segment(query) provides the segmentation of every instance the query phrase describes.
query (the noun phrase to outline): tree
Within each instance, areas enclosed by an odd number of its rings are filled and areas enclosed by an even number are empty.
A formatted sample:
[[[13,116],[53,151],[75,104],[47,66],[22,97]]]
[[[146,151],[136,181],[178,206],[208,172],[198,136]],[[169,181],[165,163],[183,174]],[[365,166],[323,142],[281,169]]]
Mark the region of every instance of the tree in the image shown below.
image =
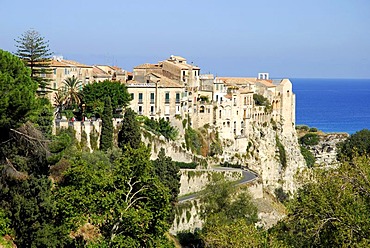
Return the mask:
[[[64,80],[65,92],[64,91],[65,96],[65,100],[64,98],[66,108],[74,110],[73,109],[77,109],[81,102],[81,97],[79,92],[80,90],[81,85],[81,81],[73,75],[72,77],[69,77]]]
[[[28,30],[17,39],[19,40],[15,40],[18,45],[16,45],[17,49],[16,55],[20,58],[25,61],[27,65],[31,70],[30,76],[33,80],[37,82],[39,89],[38,94],[44,94],[50,80],[46,79],[46,75],[51,73],[50,66],[50,57],[51,55],[48,42],[45,38],[40,35],[40,33],[34,30]]]
[[[200,200],[202,204],[202,209],[200,215],[203,220],[205,220],[200,236],[206,248],[207,247],[262,247],[263,235],[256,229],[254,225],[257,221],[257,208],[252,202],[249,193],[235,187],[232,182],[225,180],[223,176],[219,174],[215,174],[210,182],[200,196]]]
[[[283,241],[290,247],[368,247],[370,244],[370,185],[369,181],[370,177],[370,159],[365,157],[360,157],[344,163],[338,169],[319,171],[315,176],[313,182],[306,185],[299,189],[295,198],[289,202],[287,217],[278,223],[271,231],[277,238]]]
[[[20,126],[27,121],[31,117],[38,107],[35,95],[37,88],[37,84],[33,81],[29,75],[29,71],[17,57],[0,49],[0,141],[3,141],[7,139],[9,135],[10,129],[14,129]]]
[[[340,159],[351,160],[358,155],[360,156],[365,155],[369,156],[370,152],[370,130],[366,129],[363,129],[353,134],[343,142],[338,145],[338,158]]]
[[[70,227],[72,236],[76,239],[82,239],[85,244],[90,243],[99,247],[161,247],[165,242],[164,233],[170,228],[167,219],[171,209],[169,190],[161,182],[154,172],[152,163],[149,159],[150,155],[149,149],[142,145],[136,149],[128,148],[124,154],[113,149],[109,155],[100,151],[78,153],[68,159],[70,166],[63,174],[63,178],[57,186],[56,190],[59,207],[64,216],[64,225]],[[87,234],[81,230],[89,230]]]
[[[257,215],[257,209],[251,201],[251,197],[248,192],[242,191],[237,194],[237,189],[232,182],[225,180],[223,176],[219,174],[214,174],[212,180],[201,193],[200,200],[203,206],[201,213],[201,218],[205,220],[206,226],[216,220],[222,223],[232,223],[239,219],[243,219],[247,221],[248,224],[254,224],[258,220]]]
[[[129,146],[132,148],[136,149],[140,146],[141,142],[141,136],[140,127],[138,122],[136,119],[136,113],[130,108],[128,108],[125,113],[124,118],[122,123],[122,127],[118,135],[118,141],[119,147],[120,147],[124,150]]]
[[[125,108],[129,103],[131,99],[130,94],[129,94],[125,85],[119,82],[114,82],[107,80],[102,82],[95,82],[91,84],[85,85],[81,93],[83,97],[83,103],[85,103],[87,113],[94,114],[100,116],[102,112],[103,101],[107,95],[111,98],[112,108],[113,113],[118,109]]]
[[[180,169],[173,160],[172,162],[172,158],[165,155],[165,151],[162,147],[158,154],[158,158],[155,160],[153,162],[154,171],[161,181],[170,191],[171,196],[170,201],[172,205],[172,212],[168,220],[169,224],[172,224],[175,216],[173,209],[177,202],[177,198],[180,191],[180,173],[179,175]]]
[[[113,119],[112,112],[112,108],[110,98],[108,95],[105,100],[104,109],[104,111],[102,117],[102,127],[100,141],[100,150],[105,151],[112,147],[113,145],[113,126],[112,117]]]

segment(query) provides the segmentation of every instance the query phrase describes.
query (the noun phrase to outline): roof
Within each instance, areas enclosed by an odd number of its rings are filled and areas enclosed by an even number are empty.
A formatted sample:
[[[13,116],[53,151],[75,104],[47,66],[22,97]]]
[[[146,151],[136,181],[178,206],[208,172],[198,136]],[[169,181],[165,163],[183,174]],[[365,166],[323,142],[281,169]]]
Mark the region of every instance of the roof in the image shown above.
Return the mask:
[[[177,61],[171,60],[166,60],[161,63],[166,63],[174,65],[180,68],[181,69],[187,69],[187,70],[191,69],[196,70],[200,70],[200,68],[196,66],[189,64],[185,63],[181,63]]]
[[[182,84],[178,83],[175,81],[169,78],[159,74],[155,73],[151,73],[148,75],[153,75],[158,78],[160,79],[158,86],[160,87],[169,88],[183,88],[184,86]]]
[[[158,86],[160,88],[183,88],[184,86],[162,75],[155,73],[150,73],[146,76],[153,76],[157,78]],[[156,87],[156,82],[150,81],[149,83],[136,81],[137,80],[130,80],[126,82],[126,86],[130,87],[139,87],[146,88],[144,87],[151,88]]]
[[[216,79],[218,79],[223,81],[225,85],[231,86],[234,85],[246,85],[257,84],[257,83],[261,84],[266,87],[275,87],[277,86],[272,83],[272,80],[265,80],[254,78],[232,77],[220,77]]]
[[[159,69],[162,67],[158,64],[155,64],[146,63],[139,65],[133,68],[136,69]]]
[[[110,75],[100,68],[96,66],[93,66],[93,76],[96,77],[94,76],[99,77],[110,77]]]
[[[52,59],[50,62],[50,66],[53,67],[81,67],[92,68],[92,66],[88,65],[82,64],[78,62],[70,60],[58,59]]]

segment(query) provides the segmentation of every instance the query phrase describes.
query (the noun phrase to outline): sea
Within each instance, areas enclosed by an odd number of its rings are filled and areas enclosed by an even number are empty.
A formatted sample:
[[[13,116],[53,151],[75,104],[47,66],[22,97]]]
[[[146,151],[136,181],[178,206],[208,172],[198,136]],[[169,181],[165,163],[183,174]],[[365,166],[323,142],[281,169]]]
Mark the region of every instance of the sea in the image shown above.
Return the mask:
[[[363,129],[370,129],[370,79],[314,79],[290,78],[293,85],[293,91],[296,95],[296,125],[306,125],[310,127],[315,127],[324,132],[344,132],[352,134]]]

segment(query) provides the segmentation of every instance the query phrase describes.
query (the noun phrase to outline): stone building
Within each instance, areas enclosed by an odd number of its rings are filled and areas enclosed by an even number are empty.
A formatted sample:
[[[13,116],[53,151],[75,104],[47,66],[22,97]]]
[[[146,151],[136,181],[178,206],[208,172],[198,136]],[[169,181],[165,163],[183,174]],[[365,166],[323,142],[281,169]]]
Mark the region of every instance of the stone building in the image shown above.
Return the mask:
[[[276,80],[271,80],[268,73],[260,73],[257,78],[215,77],[211,74],[201,75],[199,67],[187,63],[186,58],[171,55],[169,59],[153,64],[142,64],[133,69],[133,80],[127,81],[126,85],[133,98],[130,106],[140,115],[144,115],[153,118],[163,117],[175,124],[176,119],[188,119],[190,125],[194,128],[199,128],[207,124],[217,128],[222,139],[235,139],[245,137],[249,126],[255,123],[262,124],[273,121],[282,123],[285,131],[291,131],[295,122],[295,96],[292,91],[292,84],[288,79]],[[268,99],[270,106],[257,106],[253,98],[253,94],[259,94]]]

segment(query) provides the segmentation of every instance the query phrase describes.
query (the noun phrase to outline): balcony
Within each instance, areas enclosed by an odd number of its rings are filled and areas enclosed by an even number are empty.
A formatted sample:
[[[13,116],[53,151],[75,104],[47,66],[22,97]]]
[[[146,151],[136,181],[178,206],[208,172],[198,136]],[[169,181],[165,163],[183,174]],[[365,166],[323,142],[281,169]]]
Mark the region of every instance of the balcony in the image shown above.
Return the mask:
[[[138,102],[138,104],[143,104],[143,100],[141,99],[139,99]]]
[[[165,101],[165,104],[169,104],[170,102],[169,98],[168,100],[167,98]]]

